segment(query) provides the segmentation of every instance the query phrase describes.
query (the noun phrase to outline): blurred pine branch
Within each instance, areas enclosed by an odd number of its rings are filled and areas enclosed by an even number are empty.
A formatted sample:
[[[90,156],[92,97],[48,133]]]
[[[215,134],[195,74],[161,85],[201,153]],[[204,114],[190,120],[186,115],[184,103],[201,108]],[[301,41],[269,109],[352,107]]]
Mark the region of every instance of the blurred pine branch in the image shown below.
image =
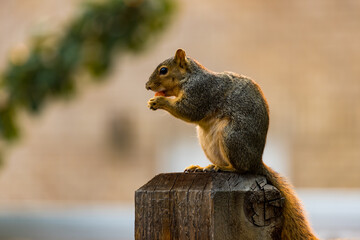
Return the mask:
[[[172,0],[106,0],[99,3],[86,3],[82,14],[72,21],[65,30],[63,35],[56,40],[52,35],[37,37],[27,53],[23,51],[11,59],[1,78],[1,92],[4,96],[0,105],[0,135],[2,139],[9,141],[16,138],[19,134],[19,129],[16,117],[18,110],[25,109],[33,113],[39,112],[49,98],[54,97],[65,97],[74,92],[76,85],[74,79],[76,71],[84,70],[92,74],[95,79],[105,74],[109,69],[113,61],[112,57],[113,53],[120,54],[126,51],[138,51],[142,49],[147,41],[155,34],[163,30],[174,10],[174,4]]]

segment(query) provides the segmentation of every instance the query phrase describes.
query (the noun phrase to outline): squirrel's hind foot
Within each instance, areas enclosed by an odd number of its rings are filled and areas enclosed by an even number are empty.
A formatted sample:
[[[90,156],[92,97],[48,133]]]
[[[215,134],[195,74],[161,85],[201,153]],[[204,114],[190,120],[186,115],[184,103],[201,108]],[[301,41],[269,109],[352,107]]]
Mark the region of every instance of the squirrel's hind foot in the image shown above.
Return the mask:
[[[185,173],[196,172],[230,172],[237,171],[231,166],[220,166],[212,164],[209,165],[205,167],[201,167],[198,165],[192,165],[188,167],[184,170]]]
[[[185,168],[184,172],[186,173],[193,172],[201,172],[205,171],[203,169],[205,168],[203,168],[198,165],[192,165],[190,166],[186,168]]]
[[[211,164],[203,168],[203,171],[206,172],[217,172],[222,170],[220,169],[219,166]]]
[[[237,171],[231,166],[220,166],[212,164],[208,165],[207,167],[203,168],[203,171],[206,172],[232,172]]]
[[[198,165],[192,165],[188,167],[184,170],[185,173],[194,172],[216,172],[221,171],[221,170],[218,166],[211,164],[205,167],[201,167]]]

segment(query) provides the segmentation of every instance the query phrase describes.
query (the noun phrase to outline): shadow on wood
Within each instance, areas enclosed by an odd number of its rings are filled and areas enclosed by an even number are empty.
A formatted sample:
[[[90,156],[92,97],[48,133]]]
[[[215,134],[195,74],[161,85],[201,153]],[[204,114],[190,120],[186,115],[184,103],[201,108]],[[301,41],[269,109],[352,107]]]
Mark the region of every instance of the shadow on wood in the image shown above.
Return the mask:
[[[283,199],[279,191],[267,182],[264,176],[247,175],[234,173],[170,173],[157,175],[135,193],[135,239],[155,240],[160,239],[195,239],[228,240],[232,239],[261,240],[279,239],[282,225],[282,213]]]

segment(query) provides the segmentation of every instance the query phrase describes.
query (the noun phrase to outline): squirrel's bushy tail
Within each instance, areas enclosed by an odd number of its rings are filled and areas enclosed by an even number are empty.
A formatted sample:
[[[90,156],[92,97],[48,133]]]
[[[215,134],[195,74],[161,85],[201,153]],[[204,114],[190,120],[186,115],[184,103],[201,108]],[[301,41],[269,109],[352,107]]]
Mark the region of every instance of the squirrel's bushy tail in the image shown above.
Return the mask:
[[[285,199],[283,211],[284,222],[281,237],[282,240],[319,240],[312,232],[312,230],[308,222],[305,217],[305,213],[299,200],[296,196],[291,185],[282,177],[276,172],[266,165],[264,164],[263,172],[269,182],[279,190]]]

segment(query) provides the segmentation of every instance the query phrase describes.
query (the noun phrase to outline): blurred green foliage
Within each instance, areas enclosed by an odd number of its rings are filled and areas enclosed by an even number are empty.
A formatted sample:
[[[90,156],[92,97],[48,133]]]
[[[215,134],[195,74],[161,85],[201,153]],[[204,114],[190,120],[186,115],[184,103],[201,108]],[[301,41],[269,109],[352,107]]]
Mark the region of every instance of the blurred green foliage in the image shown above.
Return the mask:
[[[165,28],[174,9],[174,4],[172,0],[105,0],[98,3],[85,3],[82,13],[69,24],[63,35],[56,38],[50,35],[35,38],[33,44],[29,49],[27,54],[19,52],[24,56],[16,56],[10,61],[1,78],[1,94],[6,97],[0,105],[0,136],[7,141],[16,138],[19,134],[19,130],[16,117],[19,110],[24,109],[34,113],[39,111],[50,97],[68,97],[76,88],[75,79],[76,72],[84,70],[92,74],[95,80],[107,72],[112,63],[112,57],[113,53],[120,54],[126,51],[137,51],[142,49],[151,36]]]

